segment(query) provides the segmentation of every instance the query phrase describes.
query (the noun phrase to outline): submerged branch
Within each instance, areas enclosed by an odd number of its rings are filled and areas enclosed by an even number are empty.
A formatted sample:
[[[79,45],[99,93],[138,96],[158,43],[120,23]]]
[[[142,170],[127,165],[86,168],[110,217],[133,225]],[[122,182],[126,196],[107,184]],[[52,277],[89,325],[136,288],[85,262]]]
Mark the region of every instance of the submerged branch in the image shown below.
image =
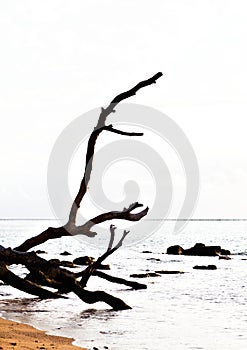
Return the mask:
[[[47,290],[42,288],[36,284],[30,281],[23,279],[11,272],[3,262],[0,262],[0,279],[5,283],[12,286],[13,287],[32,295],[38,296],[39,298],[43,299],[60,298],[64,296],[57,294],[56,294]]]
[[[34,252],[26,253],[15,251],[10,248],[5,248],[0,245],[0,279],[12,286],[26,292],[46,299],[64,297],[60,294],[54,293],[40,287],[36,284],[28,280],[20,278],[8,270],[6,264],[2,261],[6,261],[10,264],[21,264],[27,267],[30,272],[40,271],[43,275],[39,282],[44,282],[41,280],[45,278],[45,284],[58,284],[62,283],[62,287],[59,291],[64,293],[73,292],[83,301],[90,304],[100,301],[104,302],[116,310],[130,309],[131,308],[120,299],[102,291],[91,292],[84,289],[76,279],[76,274],[61,268],[60,267],[37,256]],[[55,282],[48,282],[53,281]]]
[[[106,280],[113,283],[122,284],[130,287],[136,290],[141,289],[147,289],[147,285],[139,283],[134,281],[130,281],[125,279],[113,276],[110,275],[98,270],[95,270],[93,273],[94,276],[97,276]]]

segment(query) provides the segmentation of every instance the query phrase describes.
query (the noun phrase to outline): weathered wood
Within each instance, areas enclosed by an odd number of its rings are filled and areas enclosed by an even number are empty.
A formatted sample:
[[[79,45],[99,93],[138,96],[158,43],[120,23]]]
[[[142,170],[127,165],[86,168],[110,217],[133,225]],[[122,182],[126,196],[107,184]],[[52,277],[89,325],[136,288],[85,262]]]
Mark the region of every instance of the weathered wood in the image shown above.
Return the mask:
[[[4,261],[7,265],[16,264],[20,264],[25,266],[30,272],[35,271],[42,272],[46,276],[48,276],[51,281],[54,280],[58,283],[60,282],[64,282],[64,279],[73,278],[75,275],[71,272],[65,269],[60,267],[56,264],[48,261],[40,257],[34,252],[21,252],[14,250],[10,248],[5,248],[0,245],[0,261]]]
[[[80,283],[81,287],[86,287],[87,283],[89,279],[93,274],[95,270],[99,267],[104,260],[122,246],[122,244],[129,231],[124,230],[122,237],[116,245],[112,248],[113,242],[114,242],[115,232],[116,227],[112,225],[111,224],[110,230],[111,234],[109,244],[106,252],[102,255],[95,261],[85,269],[81,275],[82,277]]]
[[[63,297],[61,296],[63,295],[50,292],[40,287],[31,281],[23,279],[10,272],[3,261],[6,261],[10,264],[21,264],[27,267],[31,271],[42,273],[42,278],[39,274],[40,279],[39,282],[54,288],[55,287],[60,286],[59,293],[65,293],[74,292],[80,299],[87,303],[92,304],[100,301],[104,302],[116,310],[130,309],[130,307],[120,299],[102,291],[93,292],[85,290],[77,280],[75,274],[62,268],[39,257],[34,252],[28,253],[15,251],[10,248],[5,248],[0,245],[0,259],[1,263],[0,268],[0,279],[12,286],[26,292],[46,299]]]
[[[97,276],[106,280],[113,283],[122,284],[132,288],[136,290],[143,289],[147,289],[147,285],[139,283],[134,281],[130,281],[125,279],[113,276],[110,275],[98,270],[95,270],[93,273],[94,276]]]
[[[135,221],[139,220],[146,215],[148,211],[148,207],[139,213],[131,214],[131,211],[138,207],[143,205],[138,203],[131,204],[129,208],[125,209],[121,212],[114,211],[102,214],[90,220],[83,225],[77,227],[75,222],[76,220],[76,216],[82,200],[87,190],[92,170],[92,165],[95,149],[96,142],[98,137],[103,130],[109,131],[129,136],[142,136],[142,133],[129,133],[114,129],[112,125],[105,125],[106,119],[111,113],[115,112],[114,108],[122,101],[136,94],[140,89],[155,83],[162,75],[160,71],[152,77],[139,83],[131,89],[116,96],[111,102],[107,108],[102,108],[97,125],[90,136],[87,147],[86,158],[84,173],[78,192],[72,204],[69,216],[68,222],[65,226],[56,228],[50,227],[38,235],[27,240],[17,247],[15,249],[19,251],[27,251],[32,248],[45,242],[50,239],[55,239],[64,236],[68,236],[76,234],[83,234],[93,238],[97,233],[90,230],[95,225],[113,219],[121,219]]]
[[[137,202],[131,204],[128,208],[125,208],[121,211],[113,211],[101,214],[88,221],[84,224],[80,226],[75,227],[74,232],[76,234],[80,234],[86,231],[86,232],[90,231],[93,226],[107,221],[119,219],[123,220],[132,221],[138,221],[142,219],[143,217],[147,215],[149,208],[147,207],[141,211],[137,213],[132,213],[132,211],[143,206],[143,205]]]
[[[163,74],[159,72],[152,77],[139,83],[131,89],[116,96],[110,103],[107,108],[102,108],[98,121],[97,125],[90,137],[88,142],[84,175],[81,182],[79,190],[72,205],[71,210],[69,216],[69,224],[73,226],[76,220],[76,216],[82,200],[87,190],[87,187],[91,176],[94,153],[96,142],[98,137],[103,130],[107,130],[109,131],[116,132],[117,131],[112,129],[110,124],[110,127],[105,125],[106,119],[111,113],[115,112],[114,108],[122,101],[130,97],[135,95],[140,89],[152,84],[156,83],[156,80],[160,78]],[[133,134],[131,135],[129,134],[128,136],[133,136]]]
[[[131,307],[125,303],[125,302],[120,299],[113,296],[103,291],[88,291],[81,287],[80,283],[77,282],[73,287],[73,292],[82,300],[87,303],[92,304],[98,302],[103,302],[109,305],[115,310],[122,310],[131,309]]]
[[[63,227],[53,228],[54,227],[50,227],[38,235],[30,238],[17,247],[13,248],[16,250],[24,252],[28,251],[30,249],[47,241],[47,240],[60,238],[64,236],[68,236],[72,235]]]
[[[137,213],[133,213],[133,210],[144,206],[137,201],[121,211],[113,211],[101,214],[93,218],[82,225],[76,226],[76,216],[82,200],[87,191],[88,185],[90,180],[96,143],[99,136],[102,131],[106,131],[127,136],[142,136],[144,133],[129,132],[118,130],[111,125],[105,125],[108,115],[115,112],[115,107],[122,101],[134,95],[142,88],[155,83],[163,74],[159,72],[149,79],[140,82],[131,89],[116,96],[106,108],[102,108],[97,124],[89,138],[87,147],[84,174],[81,181],[78,192],[72,204],[68,218],[68,222],[65,226],[56,228],[50,227],[44,231],[37,235],[28,239],[13,250],[9,248],[0,247],[0,279],[4,282],[16,288],[41,298],[56,298],[63,297],[62,294],[73,292],[83,301],[90,304],[98,302],[104,302],[110,306],[115,310],[120,310],[129,309],[130,307],[120,299],[102,291],[89,291],[85,289],[89,278],[94,274],[111,282],[123,284],[136,289],[146,288],[146,285],[111,276],[97,270],[106,258],[122,246],[123,241],[128,233],[128,231],[124,231],[123,235],[117,244],[113,247],[116,226],[111,225],[110,229],[111,235],[110,241],[106,252],[84,270],[78,273],[74,273],[63,268],[54,262],[48,261],[40,257],[34,252],[27,251],[51,239],[56,239],[65,236],[71,236],[80,234],[90,237],[94,237],[97,233],[91,230],[97,224],[115,219],[119,219],[131,221],[137,221],[142,219],[147,213],[149,209],[148,206]],[[24,279],[9,271],[8,266],[12,264],[20,264],[25,266],[30,272]],[[55,294],[40,286],[47,286],[57,290]],[[80,281],[76,280],[81,277]]]
[[[42,299],[59,298],[63,297],[62,295],[56,294],[47,290],[42,288],[36,284],[27,280],[23,279],[11,272],[3,262],[0,262],[0,278],[3,282],[29,294],[37,296]]]
[[[137,208],[142,207],[142,204],[135,202],[128,207],[123,209],[122,211],[113,211],[101,214],[88,221],[84,225],[71,227],[67,229],[67,226],[61,227],[56,228],[50,227],[38,235],[28,239],[20,245],[14,249],[19,251],[26,252],[31,249],[51,239],[55,239],[60,238],[64,236],[83,235],[90,237],[95,237],[96,233],[91,231],[92,227],[98,224],[115,219],[120,219],[130,221],[138,221],[142,219],[147,213],[149,208],[148,207],[138,213],[133,213],[131,212]]]

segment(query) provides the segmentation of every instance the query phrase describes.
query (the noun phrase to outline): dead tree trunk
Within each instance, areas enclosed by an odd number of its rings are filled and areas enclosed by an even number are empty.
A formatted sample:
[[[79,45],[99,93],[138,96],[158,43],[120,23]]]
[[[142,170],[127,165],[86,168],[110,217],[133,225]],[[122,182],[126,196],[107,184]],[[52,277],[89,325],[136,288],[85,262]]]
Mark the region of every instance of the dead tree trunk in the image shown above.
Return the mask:
[[[110,255],[120,248],[128,232],[124,231],[123,235],[119,242],[113,247],[116,226],[110,225],[110,238],[109,245],[105,253],[81,272],[77,273],[73,273],[65,269],[38,256],[33,252],[27,251],[51,239],[57,239],[63,236],[69,236],[79,234],[94,237],[97,233],[91,229],[96,225],[103,222],[118,219],[132,221],[139,221],[148,213],[148,207],[135,214],[133,211],[144,206],[137,201],[121,211],[113,211],[101,214],[79,226],[76,225],[77,212],[86,193],[91,176],[96,143],[101,132],[106,131],[128,136],[142,136],[143,133],[127,132],[116,129],[111,125],[106,125],[107,117],[114,112],[118,104],[124,100],[134,95],[141,89],[155,83],[163,74],[159,72],[152,77],[139,83],[131,89],[116,96],[111,102],[107,108],[102,108],[97,124],[89,138],[86,154],[86,161],[85,168],[78,192],[72,204],[67,223],[64,227],[50,227],[41,233],[27,240],[17,247],[13,249],[0,246],[0,278],[3,282],[23,291],[41,298],[65,298],[64,294],[73,292],[82,300],[87,303],[91,304],[99,301],[104,302],[116,310],[121,310],[131,308],[120,299],[110,295],[103,291],[89,291],[85,289],[88,281],[91,276],[97,276],[105,279],[111,282],[123,284],[134,289],[142,289],[147,287],[145,285],[135,282],[125,280],[121,278],[108,275],[97,270],[101,263]],[[7,268],[12,264],[20,264],[25,266],[29,270],[29,274],[24,278],[19,277]],[[52,287],[55,291],[54,293],[42,287],[45,286]]]

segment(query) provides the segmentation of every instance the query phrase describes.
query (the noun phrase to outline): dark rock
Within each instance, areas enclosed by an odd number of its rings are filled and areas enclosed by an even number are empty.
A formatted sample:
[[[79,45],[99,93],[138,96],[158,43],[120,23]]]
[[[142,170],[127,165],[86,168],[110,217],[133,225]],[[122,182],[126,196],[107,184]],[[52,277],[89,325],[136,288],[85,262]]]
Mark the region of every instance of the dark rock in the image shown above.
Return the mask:
[[[38,250],[37,249],[36,254],[46,254],[48,253],[42,250]]]
[[[69,261],[61,261],[58,259],[50,259],[49,262],[53,263],[59,266],[65,267],[69,267],[71,268],[76,267],[73,262]]]
[[[95,259],[92,257],[86,256],[82,256],[84,257],[80,257],[73,260],[73,263],[77,265],[89,265],[93,263]],[[110,265],[108,264],[101,264],[96,268],[99,270],[110,270]]]
[[[59,265],[64,267],[68,267],[72,268],[75,267],[74,263],[70,261],[61,261]]]
[[[156,273],[161,274],[181,274],[185,273],[183,271],[169,270],[158,270],[160,271],[155,271]]]
[[[221,246],[206,246],[205,244],[201,243],[196,243],[195,246],[188,249],[184,249],[178,245],[172,246],[167,249],[167,254],[181,255],[200,256],[211,256],[224,255],[228,255],[232,253],[228,250],[222,249]]]
[[[152,261],[161,261],[161,259],[157,258],[147,258],[147,260]]]
[[[141,273],[139,274],[131,274],[130,277],[137,278],[145,278],[150,277],[150,273],[146,273],[142,274]]]
[[[84,257],[79,257],[73,260],[73,263],[79,265],[89,265],[94,262],[95,259],[92,257],[86,256],[82,256]]]
[[[221,250],[220,254],[223,255],[231,255],[231,252],[229,250],[221,249]]]
[[[49,262],[59,265],[60,265],[61,261],[58,259],[50,259]]]
[[[206,265],[208,266],[202,265],[197,265],[193,267],[193,269],[208,270],[215,270],[218,268],[214,265]]]
[[[153,253],[151,251],[145,250],[147,251],[142,251],[142,253]]]
[[[205,244],[200,243],[196,243],[194,247],[187,249],[186,248],[183,252],[184,255],[201,256],[215,256],[221,254],[221,247],[219,246],[205,246]]]
[[[150,273],[138,274],[131,274],[130,277],[137,278],[142,278],[153,277],[157,277],[161,276],[157,273],[153,272],[148,272]]]
[[[60,255],[65,256],[67,256],[72,255],[72,254],[66,251],[65,251],[61,253],[60,254]]]
[[[183,249],[182,247],[178,245],[176,245],[169,247],[167,250],[167,254],[169,254],[178,255],[183,254]]]
[[[147,273],[143,274],[131,274],[130,277],[137,278],[144,278],[149,277],[149,274]]]

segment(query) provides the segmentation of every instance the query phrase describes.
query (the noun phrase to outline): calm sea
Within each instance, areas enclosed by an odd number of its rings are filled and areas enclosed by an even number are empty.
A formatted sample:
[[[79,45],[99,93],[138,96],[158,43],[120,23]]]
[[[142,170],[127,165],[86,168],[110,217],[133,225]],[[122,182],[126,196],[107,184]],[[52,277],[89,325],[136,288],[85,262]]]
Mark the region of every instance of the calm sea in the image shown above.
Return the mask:
[[[76,339],[75,344],[87,347],[90,349],[107,347],[111,350],[128,349],[142,350],[185,349],[247,349],[247,295],[246,291],[247,271],[247,221],[208,221],[190,221],[181,234],[173,235],[172,233],[175,222],[164,222],[160,229],[152,236],[135,245],[121,248],[106,261],[111,264],[111,274],[127,278],[132,273],[139,273],[164,269],[171,270],[181,270],[187,273],[179,275],[164,275],[139,281],[148,285],[148,290],[132,291],[123,286],[109,283],[96,277],[91,278],[88,286],[89,290],[102,289],[121,298],[131,306],[132,310],[117,312],[110,310],[108,306],[102,303],[87,305],[71,293],[68,300],[49,300],[41,301],[6,285],[0,285],[0,311],[3,317],[33,325],[52,334],[72,337]],[[51,221],[27,220],[1,220],[0,225],[0,245],[15,247],[25,239],[56,223]],[[81,255],[97,256],[103,252],[103,248],[88,245],[85,241],[74,238],[64,238],[49,242],[37,247],[50,253],[41,255],[45,258],[57,258],[71,260]],[[216,257],[169,256],[165,254],[167,247],[176,244],[188,248],[198,242],[220,246],[233,252],[232,260],[220,260]],[[198,264],[216,264],[217,270],[212,271],[193,270],[193,266]],[[63,258],[59,255],[65,249],[74,255]],[[19,271],[24,274],[25,270],[15,266],[11,266],[12,271]],[[147,254],[142,253],[145,249],[152,252]]]

